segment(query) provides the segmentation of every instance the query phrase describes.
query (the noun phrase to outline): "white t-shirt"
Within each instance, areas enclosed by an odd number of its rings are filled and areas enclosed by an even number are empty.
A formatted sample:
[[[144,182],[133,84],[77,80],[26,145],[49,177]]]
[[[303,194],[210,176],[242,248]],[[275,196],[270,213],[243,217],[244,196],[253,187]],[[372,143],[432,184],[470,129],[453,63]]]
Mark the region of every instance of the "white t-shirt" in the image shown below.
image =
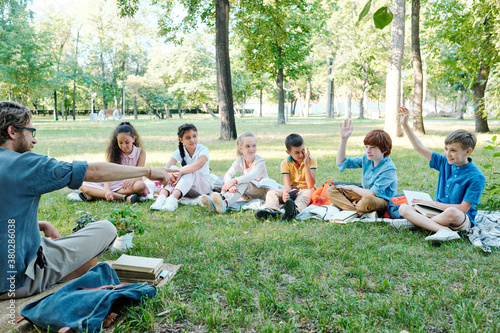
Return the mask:
[[[241,174],[241,176],[235,178],[238,182],[238,184],[248,183],[254,180],[259,181],[263,178],[268,178],[267,170],[265,164],[265,160],[261,157],[259,155],[255,155],[255,158],[249,168],[246,168],[245,161],[243,156],[241,156],[235,160],[230,168],[226,173],[224,177],[224,183],[228,182],[239,171]]]
[[[209,166],[209,155],[208,148],[201,144],[197,144],[195,151],[191,158],[185,147],[183,147],[185,154],[184,158],[186,165],[190,165],[198,161],[200,156],[207,156],[207,162],[203,166],[203,167],[195,172],[201,174],[199,175],[208,179],[210,173]],[[182,163],[182,158],[179,149],[176,149],[172,155],[175,160]]]

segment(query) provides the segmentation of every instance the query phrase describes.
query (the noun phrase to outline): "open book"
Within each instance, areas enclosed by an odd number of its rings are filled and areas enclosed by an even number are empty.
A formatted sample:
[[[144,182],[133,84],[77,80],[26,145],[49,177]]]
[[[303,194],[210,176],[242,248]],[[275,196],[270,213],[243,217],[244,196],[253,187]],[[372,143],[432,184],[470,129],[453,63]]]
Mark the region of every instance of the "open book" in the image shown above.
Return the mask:
[[[253,180],[250,182],[256,186],[256,187],[261,188],[279,189],[282,188],[274,179],[268,178],[263,178],[259,181]]]
[[[440,208],[433,206],[429,204],[419,203],[413,203],[412,200],[415,199],[419,199],[429,201],[433,201],[429,194],[422,192],[404,190],[404,193],[407,200],[408,204],[412,206],[419,212],[423,215],[429,217],[429,218],[439,214],[443,212],[444,210]]]
[[[321,208],[327,207],[327,211],[323,218],[325,221],[338,223],[343,224],[347,223],[351,221],[355,218],[359,216],[358,215],[356,211],[342,210],[342,211],[335,206],[333,205],[330,205],[326,206],[321,206]]]

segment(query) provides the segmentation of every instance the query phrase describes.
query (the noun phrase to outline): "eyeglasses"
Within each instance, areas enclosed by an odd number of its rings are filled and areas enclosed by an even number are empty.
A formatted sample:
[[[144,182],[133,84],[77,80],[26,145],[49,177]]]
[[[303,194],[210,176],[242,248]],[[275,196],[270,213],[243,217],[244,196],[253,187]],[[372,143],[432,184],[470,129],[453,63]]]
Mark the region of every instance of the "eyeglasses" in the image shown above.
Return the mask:
[[[36,128],[26,127],[22,127],[22,129],[24,129],[28,130],[32,132],[32,137],[34,138],[36,135]]]

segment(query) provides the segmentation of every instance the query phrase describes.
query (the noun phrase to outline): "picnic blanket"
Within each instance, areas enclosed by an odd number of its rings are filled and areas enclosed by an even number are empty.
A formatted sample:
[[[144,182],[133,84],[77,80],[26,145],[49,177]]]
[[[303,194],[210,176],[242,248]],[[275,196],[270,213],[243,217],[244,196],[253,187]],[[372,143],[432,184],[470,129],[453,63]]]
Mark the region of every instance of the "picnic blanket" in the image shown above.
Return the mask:
[[[467,230],[466,234],[473,246],[482,248],[486,252],[491,252],[491,247],[495,247],[500,249],[500,212],[492,211],[478,211],[475,222],[476,223],[475,227]]]

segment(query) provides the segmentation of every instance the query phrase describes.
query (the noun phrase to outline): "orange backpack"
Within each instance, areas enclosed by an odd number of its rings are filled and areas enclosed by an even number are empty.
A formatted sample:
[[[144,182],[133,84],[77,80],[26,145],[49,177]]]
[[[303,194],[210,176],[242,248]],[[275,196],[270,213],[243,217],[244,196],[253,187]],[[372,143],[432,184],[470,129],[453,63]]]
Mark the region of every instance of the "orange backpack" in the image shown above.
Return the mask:
[[[331,180],[327,180],[323,185],[322,187],[316,189],[311,196],[311,204],[314,205],[318,206],[329,205],[333,203],[328,199],[326,195],[326,191],[329,187],[334,185],[334,182]]]

